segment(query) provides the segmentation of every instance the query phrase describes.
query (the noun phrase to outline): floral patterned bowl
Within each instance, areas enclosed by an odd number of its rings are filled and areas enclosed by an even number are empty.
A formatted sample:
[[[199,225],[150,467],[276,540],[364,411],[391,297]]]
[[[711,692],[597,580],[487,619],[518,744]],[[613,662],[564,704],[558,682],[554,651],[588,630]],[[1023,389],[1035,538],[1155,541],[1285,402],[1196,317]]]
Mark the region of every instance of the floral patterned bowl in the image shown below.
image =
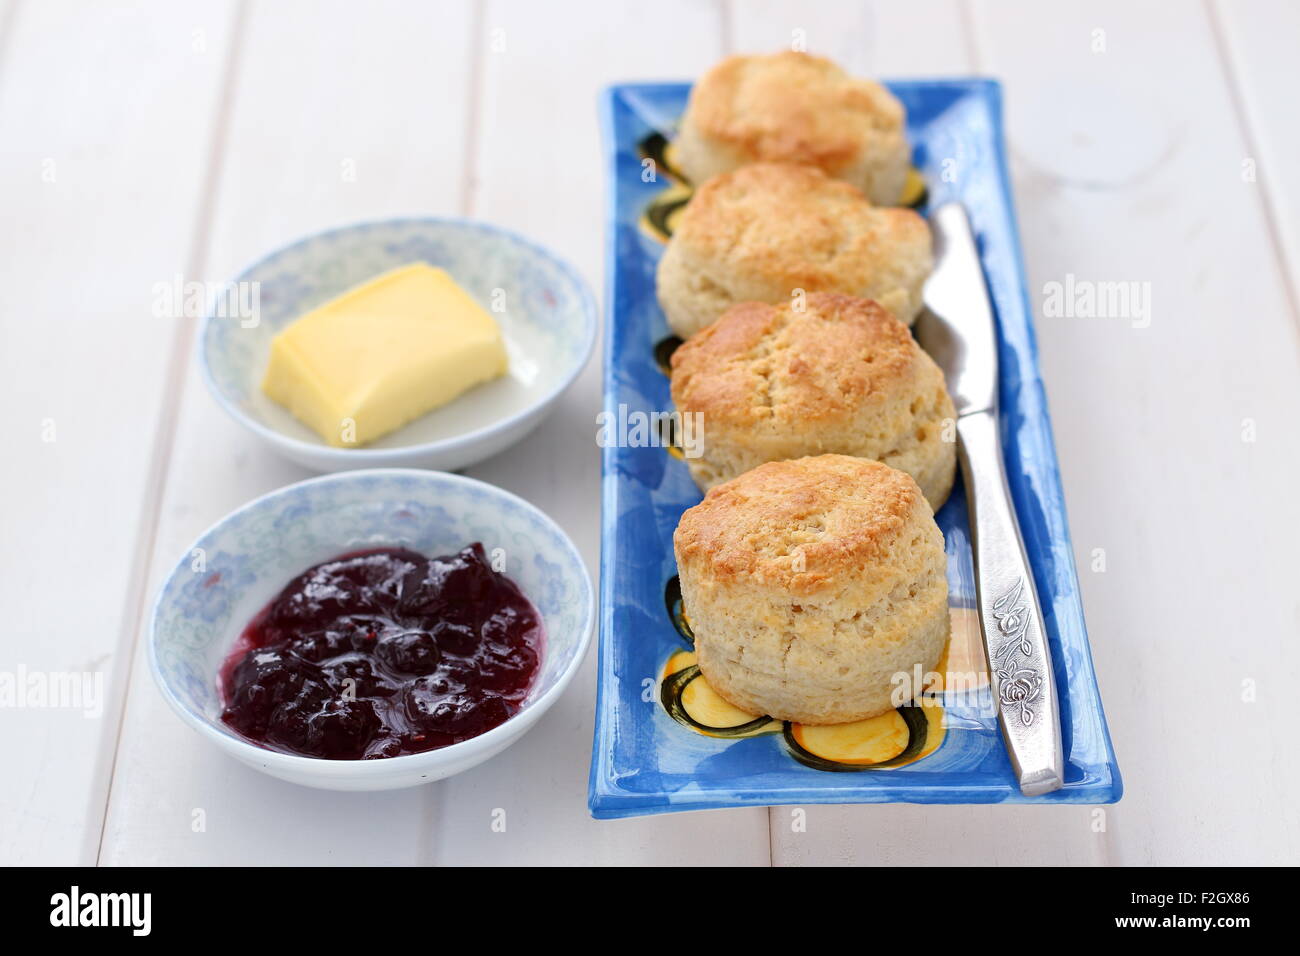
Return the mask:
[[[522,736],[560,696],[586,654],[594,616],[593,588],[582,558],[566,534],[538,509],[508,492],[464,476],[429,471],[388,469],[350,472],[316,478],[277,490],[240,508],[209,529],[188,549],[162,586],[153,608],[148,645],[151,670],[163,695],[184,721],[233,757],[275,777],[314,787],[342,790],[378,790],[410,786],[450,776],[488,759]],[[476,540],[503,562],[505,571],[535,604],[544,618],[546,637],[538,676],[521,710],[503,724],[475,738],[437,750],[378,760],[329,760],[272,751],[245,740],[223,724],[216,675],[241,630],[293,577],[310,566],[346,552],[380,546],[403,546],[431,555],[451,553]]]
[[[216,401],[235,419],[288,459],[318,471],[381,467],[463,468],[505,449],[531,431],[586,364],[593,348],[597,325],[594,298],[573,268],[541,247],[511,232],[469,220],[425,218],[364,223],[319,233],[286,246],[248,267],[228,287],[213,294],[199,339],[199,365]],[[363,448],[334,448],[260,391],[273,336],[299,316],[350,288],[389,269],[420,261],[446,269],[497,320],[506,342],[510,370],[506,376],[476,388]]]

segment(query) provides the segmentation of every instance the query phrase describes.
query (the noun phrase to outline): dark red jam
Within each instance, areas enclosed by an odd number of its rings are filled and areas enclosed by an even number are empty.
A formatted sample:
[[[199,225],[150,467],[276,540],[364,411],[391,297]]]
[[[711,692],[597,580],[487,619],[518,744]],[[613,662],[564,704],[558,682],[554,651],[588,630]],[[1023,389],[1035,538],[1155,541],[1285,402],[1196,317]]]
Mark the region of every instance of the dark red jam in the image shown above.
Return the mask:
[[[332,759],[384,758],[430,750],[474,737],[504,722],[518,710],[538,669],[543,639],[541,616],[516,585],[491,567],[480,543],[453,555],[431,559],[405,549],[391,548],[355,553],[312,567],[292,581],[244,630],[220,674],[224,722],[244,736],[270,749]]]

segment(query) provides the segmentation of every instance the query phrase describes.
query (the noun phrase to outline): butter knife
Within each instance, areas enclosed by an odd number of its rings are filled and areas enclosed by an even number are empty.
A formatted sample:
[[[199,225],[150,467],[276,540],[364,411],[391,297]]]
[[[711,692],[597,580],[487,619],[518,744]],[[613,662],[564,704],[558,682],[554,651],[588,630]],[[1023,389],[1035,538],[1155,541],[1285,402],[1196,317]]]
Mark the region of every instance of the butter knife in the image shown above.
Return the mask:
[[[1051,658],[1038,597],[1006,481],[998,419],[998,365],[996,328],[977,249],[966,211],[959,203],[946,203],[931,215],[936,267],[923,288],[924,308],[915,325],[916,339],[943,369],[957,414],[956,436],[968,501],[980,623],[989,665],[990,683],[1007,749],[1023,795],[1032,796],[1054,791],[1063,785],[1063,760],[1058,703]]]

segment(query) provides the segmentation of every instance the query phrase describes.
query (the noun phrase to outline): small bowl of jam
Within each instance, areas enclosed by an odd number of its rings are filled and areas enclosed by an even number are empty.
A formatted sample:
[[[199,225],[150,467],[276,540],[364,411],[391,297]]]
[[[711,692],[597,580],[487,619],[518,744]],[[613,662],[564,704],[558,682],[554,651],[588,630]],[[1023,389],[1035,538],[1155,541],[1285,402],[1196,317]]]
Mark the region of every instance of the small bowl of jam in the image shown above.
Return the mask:
[[[515,496],[482,482],[449,473],[388,469],[340,473],[295,484],[260,498],[223,519],[196,541],[164,583],[154,607],[149,643],[151,669],[164,696],[185,722],[244,763],[291,782],[328,789],[373,790],[411,786],[449,776],[484,761],[519,738],[561,694],[585,656],[594,617],[593,590],[583,562],[569,538],[543,513]]]

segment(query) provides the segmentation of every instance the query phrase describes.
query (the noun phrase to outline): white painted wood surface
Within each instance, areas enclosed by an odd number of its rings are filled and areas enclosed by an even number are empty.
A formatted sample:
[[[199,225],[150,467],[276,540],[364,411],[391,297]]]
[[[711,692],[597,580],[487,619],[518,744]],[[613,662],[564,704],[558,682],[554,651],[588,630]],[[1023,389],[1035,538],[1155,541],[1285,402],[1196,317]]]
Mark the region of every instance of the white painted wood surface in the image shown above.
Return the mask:
[[[3,457],[4,510],[0,570],[8,621],[0,646],[4,671],[102,673],[106,697],[98,720],[69,709],[0,710],[0,750],[7,764],[0,778],[0,860],[30,863],[94,859],[107,796],[108,770],[143,593],[142,571],[158,516],[152,491],[167,455],[157,436],[175,387],[177,322],[152,315],[153,285],[190,270],[229,32],[229,11],[216,3],[182,10],[165,3],[116,10],[79,3],[9,3],[0,41],[0,285],[4,287],[0,376],[11,431]]]
[[[1300,782],[1285,695],[1297,675],[1296,444],[1291,425],[1299,408],[1300,193],[1294,183],[1297,11],[1282,0],[1203,4],[978,2],[577,2],[144,2],[116,8],[70,1],[0,0],[0,381],[13,432],[0,474],[5,503],[0,573],[9,626],[0,638],[0,668],[103,673],[103,716],[47,709],[0,709],[0,863],[980,863],[1295,863],[1300,853],[1294,794]],[[151,315],[152,286],[176,276],[220,281],[266,250],[314,229],[365,218],[421,213],[468,214],[520,230],[550,245],[603,289],[604,189],[595,93],[617,79],[693,77],[725,52],[786,47],[795,34],[860,72],[889,76],[986,73],[1003,79],[1031,298],[1053,279],[1132,280],[1151,283],[1152,321],[1038,317],[1038,331],[1094,653],[1127,792],[1118,807],[808,807],[806,832],[792,830],[790,808],[681,814],[614,822],[590,821],[584,804],[594,702],[594,655],[568,694],[522,744],[473,772],[414,791],[360,796],[297,790],[225,760],[174,719],[148,677],[140,638],[144,610],[165,569],[202,529],[241,503],[306,474],[270,456],[214,406],[191,366],[192,322]],[[599,362],[594,361],[538,434],[469,473],[522,494],[557,518],[597,572]],[[507,811],[506,833],[489,828],[496,807]]]

